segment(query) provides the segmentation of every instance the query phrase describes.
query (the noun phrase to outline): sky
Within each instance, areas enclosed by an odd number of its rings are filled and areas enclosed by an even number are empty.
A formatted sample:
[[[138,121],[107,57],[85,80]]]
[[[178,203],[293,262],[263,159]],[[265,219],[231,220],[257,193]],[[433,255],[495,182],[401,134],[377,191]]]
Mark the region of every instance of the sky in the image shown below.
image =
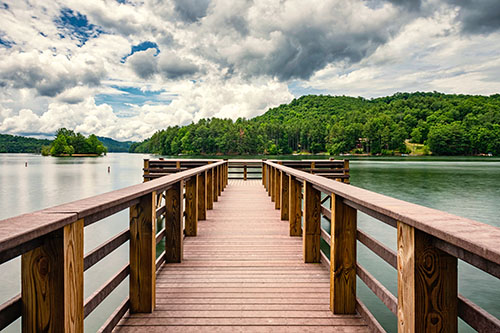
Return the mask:
[[[268,109],[307,94],[345,95],[372,98],[402,92],[425,91],[488,95],[500,92],[500,0],[494,0],[230,0],[148,0],[88,0],[42,1],[26,0],[0,1],[0,133],[51,138],[58,128],[65,127],[87,135],[92,133],[120,140],[144,140],[158,130],[175,125],[184,125],[209,117],[233,118],[258,116]]]

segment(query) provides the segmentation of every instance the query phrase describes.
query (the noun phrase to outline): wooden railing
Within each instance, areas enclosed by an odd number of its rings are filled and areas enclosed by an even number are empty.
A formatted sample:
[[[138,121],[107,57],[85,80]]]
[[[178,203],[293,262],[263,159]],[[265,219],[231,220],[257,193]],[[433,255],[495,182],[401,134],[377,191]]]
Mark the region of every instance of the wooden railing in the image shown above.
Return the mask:
[[[155,179],[163,176],[184,171],[209,164],[214,163],[221,160],[211,159],[167,159],[161,158],[157,160],[153,160],[145,159],[144,162],[143,175],[144,181]]]
[[[290,236],[302,236],[304,261],[308,263],[323,263],[330,269],[330,310],[336,314],[353,314],[357,311],[364,317],[372,331],[384,332],[383,328],[356,295],[356,275],[360,278],[381,300],[397,318],[399,332],[457,332],[457,316],[479,332],[500,332],[500,320],[457,292],[457,259],[462,260],[500,279],[500,229],[475,221],[389,197],[272,162],[263,160],[263,183],[277,209],[281,209],[281,219],[289,221]],[[356,261],[357,241],[363,244],[397,270],[398,288],[397,298]],[[397,253],[361,230],[357,228],[357,210],[397,229]],[[321,216],[331,221],[331,234],[321,227]],[[330,245],[330,256],[325,255],[320,248],[321,238]],[[331,203],[330,208],[322,206],[329,198]],[[321,200],[321,193],[327,194],[325,198]]]
[[[215,161],[209,164],[108,193],[0,221],[0,265],[21,255],[21,294],[13,298],[0,306],[0,331],[22,316],[22,328],[24,332],[83,332],[84,319],[129,275],[129,295],[99,330],[109,333],[126,312],[152,312],[155,306],[155,287],[156,271],[163,263],[181,262],[183,254],[183,237],[197,235],[197,221],[206,218],[206,209],[213,209],[213,204],[226,186],[228,178],[227,161]],[[83,292],[84,280],[83,272],[94,265],[129,240],[129,263],[122,268],[101,287],[85,300]],[[84,228],[107,217],[130,207],[130,226],[85,255],[83,250]],[[165,218],[165,228],[156,233],[156,222],[159,215]],[[165,250],[157,258],[156,245],[163,241]]]
[[[272,162],[276,163],[299,170],[304,171],[309,173],[344,182],[345,183],[349,183],[349,160],[338,160],[331,159],[327,160],[269,160]]]
[[[229,173],[229,179],[241,179],[245,180],[252,179],[262,179],[262,160],[255,160],[233,159],[228,160]]]

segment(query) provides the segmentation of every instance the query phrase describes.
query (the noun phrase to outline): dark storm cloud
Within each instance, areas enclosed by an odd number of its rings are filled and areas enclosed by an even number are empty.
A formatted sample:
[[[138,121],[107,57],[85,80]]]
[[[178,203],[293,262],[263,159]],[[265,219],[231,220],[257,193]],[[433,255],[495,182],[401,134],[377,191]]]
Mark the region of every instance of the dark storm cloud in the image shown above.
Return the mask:
[[[471,34],[488,34],[500,29],[500,0],[482,0],[478,1],[468,0],[448,0],[450,4],[459,6],[459,13],[457,19],[461,24],[462,30],[463,32]]]
[[[388,0],[388,1],[397,6],[403,7],[408,9],[411,10],[419,10],[421,6],[422,0]]]
[[[188,61],[177,58],[170,58],[172,59],[167,59],[160,61],[159,66],[159,70],[162,75],[167,78],[172,79],[177,79],[192,76],[198,72],[199,72],[199,68],[195,65]]]
[[[176,12],[180,15],[181,19],[189,23],[193,23],[206,16],[208,7],[210,3],[210,0],[174,0]]]
[[[136,52],[128,58],[127,63],[129,63],[133,71],[141,78],[148,79],[157,74],[159,74],[168,79],[178,79],[192,76],[201,70],[194,64],[188,60],[180,58],[173,54],[168,53],[157,56],[154,49],[148,49],[148,50]]]

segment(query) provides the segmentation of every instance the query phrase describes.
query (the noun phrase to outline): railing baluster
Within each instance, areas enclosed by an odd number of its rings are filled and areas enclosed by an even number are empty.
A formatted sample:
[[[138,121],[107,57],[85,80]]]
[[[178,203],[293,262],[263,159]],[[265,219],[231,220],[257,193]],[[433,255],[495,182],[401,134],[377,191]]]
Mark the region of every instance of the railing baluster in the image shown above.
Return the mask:
[[[213,183],[214,185],[213,176],[213,169],[209,169],[208,171],[207,169],[206,189],[207,203],[207,210],[212,210],[213,208],[214,196]]]
[[[84,221],[81,219],[54,232],[44,240],[43,245],[22,255],[21,265],[22,295],[23,304],[22,309],[22,332],[37,332],[41,331],[56,332],[83,332],[83,235]]]
[[[321,258],[320,251],[321,227],[321,206],[320,202],[321,198],[320,192],[313,187],[311,183],[304,181],[304,210],[303,243],[303,254],[305,263],[319,263]]]
[[[290,236],[301,236],[302,234],[301,224],[302,216],[302,182],[298,181],[295,177],[290,175],[289,178],[289,230]]]
[[[204,171],[198,175],[198,220],[206,220],[207,200],[207,171]]]
[[[274,196],[275,202],[275,209],[280,209],[281,199],[280,201],[281,189],[281,171],[277,170],[275,170],[275,176],[274,183],[275,187],[274,190],[275,198]]]
[[[213,168],[213,200],[214,202],[218,202],[218,198],[219,192],[218,188],[219,186],[219,180],[218,182],[219,172],[218,168],[217,166]]]
[[[457,259],[433,246],[431,236],[404,223],[397,221],[397,229],[398,251],[397,255],[398,263],[398,332],[427,332],[432,331],[457,332]]]
[[[185,221],[185,236],[197,236],[198,208],[198,178],[196,175],[186,180],[186,191],[185,210],[186,214]]]
[[[156,191],[141,197],[138,204],[130,207],[130,241],[129,250],[130,270],[129,287],[130,309],[131,313],[138,312],[143,312],[148,313],[153,311],[155,307],[155,299],[156,271],[155,267],[156,253]]]
[[[281,206],[280,204],[281,210],[281,220],[285,220],[285,221],[289,220],[289,204],[290,200],[289,187],[289,176],[284,172],[280,172],[281,178],[280,176],[281,184]]]
[[[357,227],[356,225],[357,211],[344,203],[342,198],[332,193],[331,196],[331,232],[330,265],[330,310],[335,314],[354,314],[356,305],[356,241]]]
[[[165,227],[167,231],[165,241],[166,263],[181,263],[183,256],[183,224],[182,226],[183,218],[183,197],[182,190],[184,186],[184,181],[180,180],[178,183],[173,184],[171,188],[167,190],[166,197],[166,212]]]

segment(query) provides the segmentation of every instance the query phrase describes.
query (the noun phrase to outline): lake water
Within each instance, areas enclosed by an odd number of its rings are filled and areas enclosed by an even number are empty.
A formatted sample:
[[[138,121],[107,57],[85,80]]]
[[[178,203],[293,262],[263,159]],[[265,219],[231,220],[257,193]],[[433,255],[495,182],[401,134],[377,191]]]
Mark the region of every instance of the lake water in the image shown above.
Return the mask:
[[[351,184],[394,197],[480,221],[500,227],[498,211],[500,200],[500,159],[494,158],[373,158],[351,159]],[[0,219],[6,218],[136,184],[142,181],[143,158],[149,158],[149,155],[111,153],[106,156],[97,158],[57,158],[26,154],[0,154]],[[459,292],[496,316],[500,318],[500,281],[463,262],[459,262]],[[85,272],[85,298],[90,295],[128,262],[128,246],[124,245],[89,270]],[[90,226],[85,229],[85,253],[128,227],[128,209]],[[357,260],[392,292],[397,295],[397,276],[395,270],[359,243]],[[128,283],[122,283],[105,302],[85,320],[85,332],[95,332],[128,293]],[[0,304],[20,292],[20,259],[14,259],[0,266]],[[358,294],[389,332],[396,332],[396,318],[358,278]],[[359,212],[357,226],[392,248],[396,249],[396,230]],[[19,320],[6,330],[15,333],[20,330]],[[460,323],[460,331],[470,331],[466,324]]]

